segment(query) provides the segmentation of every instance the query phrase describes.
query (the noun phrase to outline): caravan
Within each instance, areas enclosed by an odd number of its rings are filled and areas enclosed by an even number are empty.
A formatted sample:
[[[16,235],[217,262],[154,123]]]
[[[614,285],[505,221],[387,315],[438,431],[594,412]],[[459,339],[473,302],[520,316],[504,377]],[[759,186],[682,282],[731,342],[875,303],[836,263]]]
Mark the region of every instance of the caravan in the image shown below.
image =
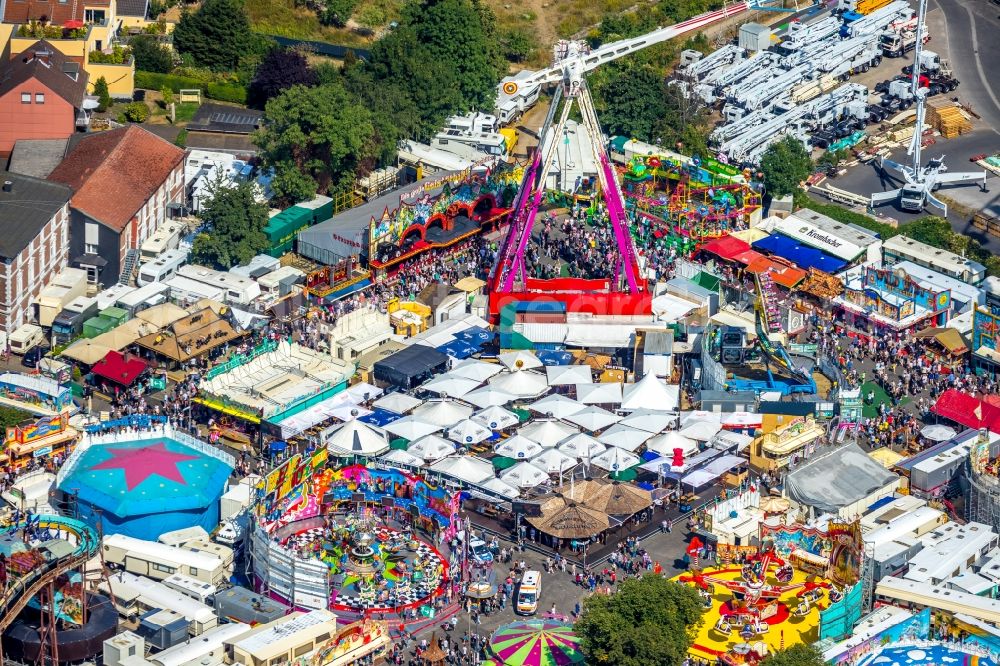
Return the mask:
[[[150,237],[143,242],[140,248],[140,262],[143,263],[151,261],[159,257],[166,251],[178,248],[185,226],[180,222],[169,220],[161,225]]]
[[[167,299],[167,295],[170,290],[168,286],[161,282],[154,282],[133,291],[118,300],[118,307],[128,312],[129,317],[134,317],[137,313],[150,307],[164,303]]]
[[[280,298],[291,293],[295,286],[304,282],[306,277],[305,273],[291,266],[285,266],[258,278],[258,282],[263,299],[268,301]]]
[[[180,267],[186,263],[190,253],[179,249],[171,249],[164,252],[158,257],[141,265],[136,282],[141,287],[156,282],[163,282],[174,276]]]
[[[36,322],[43,327],[50,327],[57,316],[67,304],[76,298],[85,295],[87,290],[87,272],[81,269],[67,268],[54,277],[51,281],[39,294],[34,301],[36,312]]]
[[[223,300],[231,305],[247,306],[261,295],[260,287],[257,282],[250,278],[227,272],[217,271],[200,265],[187,265],[181,267],[177,272],[178,276],[193,280],[209,286],[223,290]]]
[[[200,581],[218,585],[227,580],[231,571],[225,567],[223,558],[216,554],[204,551],[195,551],[131,537],[119,534],[106,535],[103,540],[104,561],[129,572],[159,580],[163,580],[178,572]]]

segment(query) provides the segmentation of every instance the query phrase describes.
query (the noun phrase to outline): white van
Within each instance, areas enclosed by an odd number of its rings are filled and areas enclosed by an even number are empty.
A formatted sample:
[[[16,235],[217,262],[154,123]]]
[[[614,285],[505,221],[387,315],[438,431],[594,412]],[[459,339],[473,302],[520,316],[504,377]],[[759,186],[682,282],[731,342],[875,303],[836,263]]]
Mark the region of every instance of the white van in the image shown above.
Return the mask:
[[[33,348],[45,341],[46,337],[43,329],[39,326],[32,324],[25,324],[20,327],[11,334],[8,339],[9,346],[12,353],[18,355],[24,355]]]
[[[528,615],[534,614],[537,610],[541,589],[541,576],[539,571],[533,570],[529,570],[524,573],[519,587],[516,604],[514,609],[517,614]]]
[[[157,257],[141,265],[136,282],[141,287],[156,282],[163,282],[174,276],[180,267],[186,263],[190,253],[179,249],[171,249],[164,252]]]

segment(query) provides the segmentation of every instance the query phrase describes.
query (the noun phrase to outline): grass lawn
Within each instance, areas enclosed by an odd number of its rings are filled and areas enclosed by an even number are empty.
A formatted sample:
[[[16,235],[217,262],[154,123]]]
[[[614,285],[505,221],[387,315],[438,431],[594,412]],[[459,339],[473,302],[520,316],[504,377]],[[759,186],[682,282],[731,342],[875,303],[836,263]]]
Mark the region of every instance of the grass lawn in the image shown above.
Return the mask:
[[[260,33],[299,39],[322,41],[345,46],[365,47],[369,44],[368,40],[347,29],[342,29],[321,25],[314,11],[304,8],[295,8],[293,0],[248,0],[246,4],[253,29]]]
[[[192,102],[185,103],[177,103],[175,109],[175,124],[183,124],[189,122],[193,117],[197,111],[200,105]]]
[[[864,383],[861,387],[863,399],[870,392],[874,392],[874,399],[871,404],[865,403],[862,409],[863,416],[867,418],[873,418],[878,416],[878,408],[879,404],[885,403],[888,407],[892,407],[892,399],[877,383],[869,381]],[[904,405],[910,402],[910,398],[904,397],[899,404]]]

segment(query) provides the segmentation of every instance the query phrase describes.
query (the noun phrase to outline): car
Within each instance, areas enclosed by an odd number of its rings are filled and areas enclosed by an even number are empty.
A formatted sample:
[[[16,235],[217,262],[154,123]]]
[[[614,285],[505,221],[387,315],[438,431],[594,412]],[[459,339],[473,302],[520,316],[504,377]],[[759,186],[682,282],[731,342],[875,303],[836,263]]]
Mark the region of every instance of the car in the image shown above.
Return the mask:
[[[28,368],[36,368],[41,360],[43,358],[48,354],[50,350],[48,346],[44,345],[37,345],[28,351],[22,358],[22,365]]]
[[[476,565],[484,565],[491,564],[494,558],[492,553],[489,549],[484,541],[477,539],[473,539],[469,544],[469,557]]]

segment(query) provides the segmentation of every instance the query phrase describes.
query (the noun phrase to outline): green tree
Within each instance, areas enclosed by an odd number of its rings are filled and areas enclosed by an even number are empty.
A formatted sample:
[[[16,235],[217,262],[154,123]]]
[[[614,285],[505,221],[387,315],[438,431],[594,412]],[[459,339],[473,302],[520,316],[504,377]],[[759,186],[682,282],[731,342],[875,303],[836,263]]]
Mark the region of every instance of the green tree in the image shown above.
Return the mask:
[[[203,200],[200,216],[209,226],[209,231],[199,234],[194,240],[192,254],[194,261],[224,269],[249,262],[252,257],[266,250],[270,246],[263,229],[268,219],[268,207],[256,199],[256,185],[249,181],[234,183],[221,174],[209,187],[207,200]]]
[[[791,136],[787,136],[767,147],[761,159],[760,169],[763,174],[766,190],[774,197],[781,197],[793,193],[799,189],[799,183],[805,180],[810,174],[812,167],[810,156],[806,149],[800,141]]]
[[[266,103],[262,128],[253,136],[265,164],[275,168],[276,176],[271,185],[277,197],[284,202],[293,203],[353,181],[358,164],[377,149],[373,142],[374,130],[370,113],[353,99],[341,85],[330,84],[311,88],[294,85]]]
[[[173,89],[166,85],[161,88],[160,92],[163,103],[165,107],[169,107],[169,105],[175,102],[175,97]]]
[[[625,580],[616,595],[597,595],[587,598],[575,628],[582,641],[582,647],[588,664],[616,666],[680,666],[684,661],[702,616],[703,608],[699,595],[692,587],[670,581],[660,576],[646,576],[640,579]]]
[[[525,28],[516,27],[506,29],[502,32],[500,37],[503,54],[508,60],[519,63],[531,57],[537,49],[537,40],[535,34]]]
[[[358,3],[358,0],[328,0],[325,5],[325,11],[319,17],[322,24],[341,28],[345,26],[347,22],[351,17]]]
[[[149,108],[145,102],[136,101],[127,104],[122,111],[122,115],[126,121],[136,123],[142,123],[149,119],[150,112]]]
[[[241,59],[249,53],[253,41],[249,19],[242,0],[206,0],[196,11],[183,13],[173,33],[174,46],[180,54],[190,54],[196,63],[217,71],[231,71],[236,69]]]
[[[903,225],[902,233],[913,239],[938,248],[952,250],[957,235],[952,229],[951,225],[946,219],[935,216],[926,216]]]
[[[12,407],[0,406],[0,427],[5,432],[7,427],[13,427],[32,419],[32,414],[26,411]]]
[[[625,65],[614,68],[616,72],[600,87],[600,96],[603,101],[600,117],[602,123],[610,134],[639,139],[645,141],[656,141],[659,127],[667,111],[665,101],[663,77],[652,67],[638,65]]]
[[[169,73],[174,67],[173,55],[170,49],[160,43],[153,35],[139,35],[132,38],[129,43],[135,62],[135,66],[137,70],[161,73]]]
[[[93,94],[98,98],[98,104],[97,111],[102,113],[112,106],[113,102],[109,92],[108,84],[104,76],[101,76],[95,81]]]
[[[826,663],[821,653],[814,646],[803,644],[795,644],[784,649],[770,654],[762,662],[763,666],[825,666]]]

